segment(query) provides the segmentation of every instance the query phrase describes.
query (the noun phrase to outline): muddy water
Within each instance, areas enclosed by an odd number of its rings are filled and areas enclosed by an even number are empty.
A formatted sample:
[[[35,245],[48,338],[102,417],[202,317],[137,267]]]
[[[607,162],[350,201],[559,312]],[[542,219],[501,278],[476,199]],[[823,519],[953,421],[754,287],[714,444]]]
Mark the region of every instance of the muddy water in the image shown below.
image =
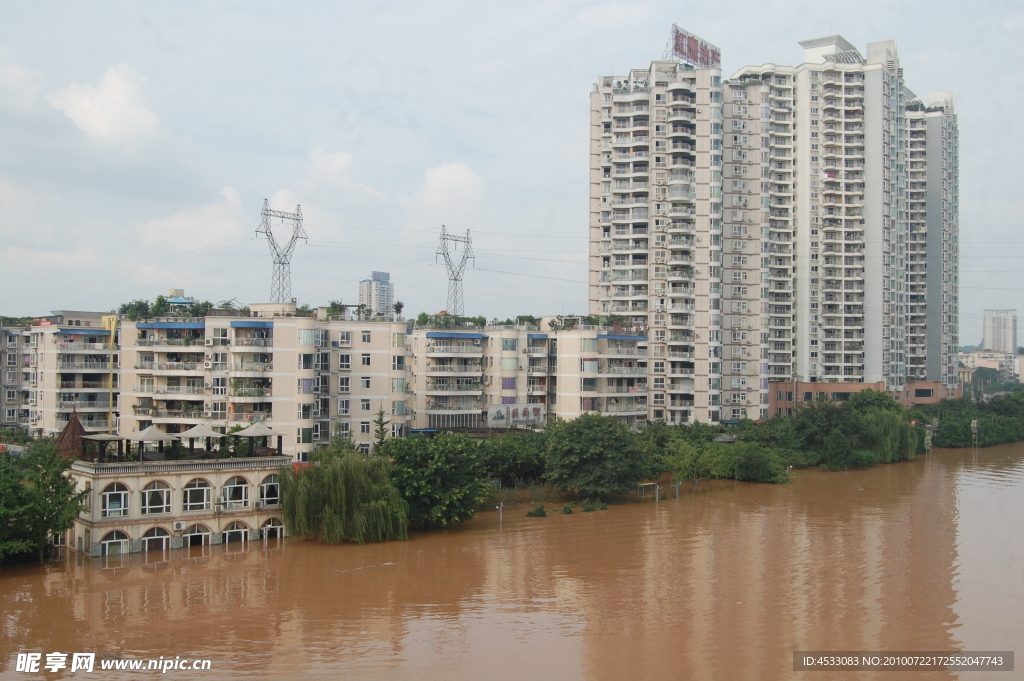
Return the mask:
[[[203,678],[490,679],[785,679],[808,675],[792,672],[792,650],[1024,650],[1024,445],[980,450],[945,450],[914,462],[847,473],[800,471],[793,484],[781,486],[718,482],[664,501],[614,506],[609,511],[526,519],[525,508],[506,510],[502,526],[492,511],[454,530],[414,535],[409,542],[342,547],[290,540],[274,546],[195,547],[190,551],[96,559],[76,557],[52,566],[7,568],[0,575],[0,678],[30,678],[13,670],[14,652],[90,651],[125,657],[179,656],[213,660]],[[906,674],[815,672],[813,678],[905,678]],[[956,678],[946,673],[914,672],[914,680]],[[1012,678],[1019,673],[975,676]],[[107,671],[96,678],[120,678]]]

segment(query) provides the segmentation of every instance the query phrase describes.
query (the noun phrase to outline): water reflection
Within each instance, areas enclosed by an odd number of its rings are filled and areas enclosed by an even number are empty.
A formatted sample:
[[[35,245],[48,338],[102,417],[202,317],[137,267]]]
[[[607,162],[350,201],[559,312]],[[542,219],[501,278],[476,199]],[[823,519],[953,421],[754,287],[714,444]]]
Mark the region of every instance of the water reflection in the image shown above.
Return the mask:
[[[702,678],[790,678],[793,649],[894,650],[1012,649],[1024,641],[1024,625],[1019,621],[1024,545],[993,517],[1020,518],[1024,484],[1020,445],[979,451],[944,451],[919,461],[848,473],[800,472],[792,486],[707,483],[696,494],[683,487],[679,499],[611,507],[609,511],[525,519],[525,508],[507,511],[501,529],[493,513],[448,531],[415,535],[410,542],[336,547],[291,540],[271,540],[88,558],[76,554],[61,564],[8,568],[0,576],[0,606],[5,616],[5,650],[90,651],[113,655],[210,657],[214,662],[211,678],[345,675],[352,678]],[[949,678],[946,674],[917,672],[914,679]]]

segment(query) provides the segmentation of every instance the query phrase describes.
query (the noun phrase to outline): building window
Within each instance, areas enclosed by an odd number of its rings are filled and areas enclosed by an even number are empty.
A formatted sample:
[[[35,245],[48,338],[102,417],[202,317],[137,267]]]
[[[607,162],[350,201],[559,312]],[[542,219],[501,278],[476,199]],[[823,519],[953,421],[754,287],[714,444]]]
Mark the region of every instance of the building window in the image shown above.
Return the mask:
[[[150,483],[143,488],[141,506],[141,513],[146,515],[155,514],[169,513],[171,509],[170,504],[171,491],[168,485],[159,481],[155,481]]]
[[[348,415],[350,412],[350,400],[346,399],[338,399],[338,415]]]
[[[369,331],[362,331],[361,334],[361,339],[363,343],[370,343],[371,341],[371,332]]]
[[[339,370],[350,370],[351,366],[351,354],[340,354],[339,357]]]
[[[517,351],[517,339],[502,339],[502,351]]]
[[[366,366],[366,367],[370,366],[370,354],[365,354],[365,353],[361,355],[361,366]]]
[[[360,433],[365,434],[370,433],[370,422],[366,421],[362,421],[360,424]]]
[[[129,549],[129,540],[127,535],[123,532],[119,530],[115,530],[106,534],[101,541],[101,554],[105,556],[112,555],[118,555],[128,553]]]
[[[198,524],[186,529],[183,534],[183,546],[187,547],[194,546],[202,546],[210,544],[210,531],[206,526]]]
[[[311,346],[315,344],[315,338],[314,329],[298,329],[298,345],[307,345]]]
[[[158,527],[154,527],[147,531],[142,538],[142,551],[146,552],[153,551],[161,551],[169,549],[170,536],[166,529]]]
[[[222,533],[222,543],[244,542],[248,539],[249,529],[243,522],[236,521],[229,524]]]
[[[370,453],[370,447],[369,443],[361,443],[356,446],[359,452],[365,455]]]
[[[361,377],[360,381],[361,383],[361,388],[364,389],[369,389],[370,387],[370,380],[372,380],[368,377]]]
[[[128,516],[129,496],[128,488],[124,485],[120,483],[112,483],[105,488],[101,495],[101,517],[106,518]]]
[[[370,411],[370,399],[360,399],[360,407],[361,411]]]
[[[210,506],[211,492],[212,488],[208,482],[202,479],[196,479],[189,482],[183,489],[183,511],[191,511],[208,510]]]
[[[228,480],[222,489],[224,504],[226,508],[243,508],[248,506],[249,488],[247,480],[240,476],[235,476]]]
[[[259,492],[259,501],[265,506],[279,504],[280,498],[280,492],[278,476],[275,474],[266,477],[260,485]]]
[[[346,377],[339,377],[338,389],[339,393],[345,394],[350,392],[350,377],[344,376]]]

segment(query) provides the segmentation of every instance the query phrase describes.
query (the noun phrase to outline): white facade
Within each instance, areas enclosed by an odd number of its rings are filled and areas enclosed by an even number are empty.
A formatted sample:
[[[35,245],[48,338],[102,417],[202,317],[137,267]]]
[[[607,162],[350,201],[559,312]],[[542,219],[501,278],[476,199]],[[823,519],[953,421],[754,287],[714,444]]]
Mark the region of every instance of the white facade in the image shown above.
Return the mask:
[[[983,345],[985,350],[989,350],[1006,354],[1015,354],[1018,346],[1017,333],[1017,319],[1016,310],[985,310],[984,315]]]
[[[394,289],[389,280],[389,272],[371,272],[371,278],[360,282],[359,289],[359,304],[364,306],[372,314],[390,318],[394,313]]]

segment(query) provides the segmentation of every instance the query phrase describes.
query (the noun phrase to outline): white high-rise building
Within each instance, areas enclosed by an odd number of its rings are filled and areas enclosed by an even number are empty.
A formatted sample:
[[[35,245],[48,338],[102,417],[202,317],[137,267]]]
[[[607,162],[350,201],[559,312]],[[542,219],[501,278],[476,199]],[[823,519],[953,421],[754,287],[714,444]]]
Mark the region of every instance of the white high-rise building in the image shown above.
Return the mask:
[[[389,280],[389,273],[373,271],[370,278],[360,282],[359,291],[359,304],[365,306],[372,314],[390,318],[394,313],[393,307],[394,301],[394,289]]]
[[[866,57],[839,35],[802,42],[803,64],[747,66],[722,83],[715,49],[686,34],[685,41],[714,51],[715,61],[672,59],[601,80],[591,95],[590,312],[650,326],[651,418],[675,422],[756,418],[780,411],[768,403],[814,397],[810,383],[867,383],[907,400],[953,397],[958,385],[955,356],[958,339],[958,131],[950,92],[931,95],[923,102],[906,87],[894,40],[868,44]],[[836,386],[816,392],[845,392]]]
[[[1016,310],[985,310],[984,314],[983,343],[984,349],[1007,354],[1015,353],[1017,346],[1017,319]]]
[[[722,392],[724,376],[723,338],[722,185],[722,85],[717,48],[675,29],[676,51],[668,50],[669,59],[652,62],[647,68],[630,70],[626,76],[602,76],[591,93],[590,212],[590,314],[616,317],[632,327],[649,326],[647,367],[650,375],[650,418],[670,422],[734,420],[760,417],[759,398],[748,399],[746,388],[760,390],[758,357],[739,362],[734,377],[745,381],[744,400],[723,413]],[[688,61],[679,58],[679,45],[692,47]]]

